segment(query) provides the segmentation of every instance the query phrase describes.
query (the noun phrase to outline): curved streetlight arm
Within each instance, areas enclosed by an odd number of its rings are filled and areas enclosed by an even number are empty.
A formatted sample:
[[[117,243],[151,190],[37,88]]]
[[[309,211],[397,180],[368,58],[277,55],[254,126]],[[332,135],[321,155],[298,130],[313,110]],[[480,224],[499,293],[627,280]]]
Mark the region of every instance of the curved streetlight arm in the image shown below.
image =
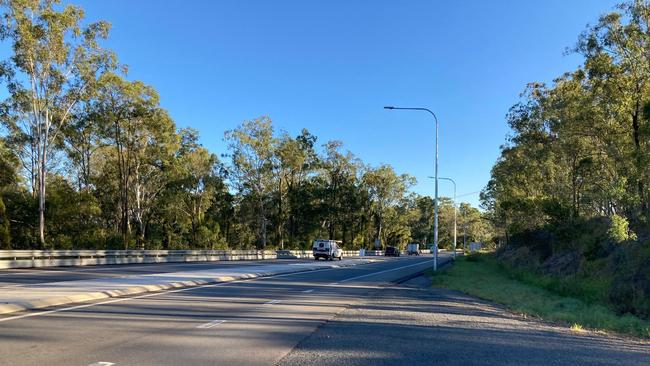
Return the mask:
[[[438,120],[437,117],[434,112],[427,108],[417,107],[402,107],[388,106],[384,106],[384,109],[393,110],[408,110],[421,111],[425,111],[431,114],[434,118],[436,122],[436,126],[438,124]]]

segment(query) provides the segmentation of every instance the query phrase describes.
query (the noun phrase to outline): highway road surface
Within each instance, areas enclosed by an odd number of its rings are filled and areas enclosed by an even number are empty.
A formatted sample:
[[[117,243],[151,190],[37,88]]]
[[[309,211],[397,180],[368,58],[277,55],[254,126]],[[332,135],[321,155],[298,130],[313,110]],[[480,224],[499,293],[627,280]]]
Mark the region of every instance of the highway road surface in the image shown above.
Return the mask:
[[[358,299],[394,281],[432,266],[432,259],[429,255],[420,257],[380,258],[379,262],[351,267],[320,270],[153,293],[131,297],[99,301],[90,306],[74,306],[34,311],[0,316],[0,365],[273,365],[283,358],[303,339]],[[156,271],[155,265],[140,266],[136,269],[125,266],[52,270],[58,281],[90,276],[123,276],[136,270]],[[0,277],[6,285],[20,286],[22,282],[45,281],[47,277],[35,271],[0,271]],[[168,264],[158,267],[164,271],[179,270],[178,266]],[[221,263],[204,264],[204,266],[234,265]],[[192,266],[198,264],[183,264],[183,271]]]
[[[67,366],[156,365],[502,365],[650,365],[650,343],[589,333],[576,334],[564,327],[549,325],[516,316],[499,307],[456,292],[429,288],[417,278],[402,284],[396,283],[431,266],[432,257],[423,257],[381,258],[378,262],[351,267],[327,269],[173,290],[99,301],[88,304],[11,314],[0,316],[0,365],[63,365]],[[152,266],[134,267],[97,267],[88,271],[102,270],[96,276],[156,269]],[[7,273],[6,282],[21,285],[15,272]],[[60,274],[71,280],[88,275]],[[159,269],[171,272],[178,269],[164,265]],[[204,266],[234,265],[215,263]]]

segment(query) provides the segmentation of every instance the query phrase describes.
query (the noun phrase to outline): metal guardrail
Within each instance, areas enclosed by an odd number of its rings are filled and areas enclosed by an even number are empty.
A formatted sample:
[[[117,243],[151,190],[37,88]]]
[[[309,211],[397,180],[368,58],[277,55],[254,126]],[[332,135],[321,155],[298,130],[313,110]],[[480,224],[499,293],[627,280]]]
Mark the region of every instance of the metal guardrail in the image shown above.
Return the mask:
[[[72,266],[104,265],[121,264],[154,263],[225,261],[238,260],[256,260],[275,259],[312,258],[312,251],[298,251],[288,250],[272,251],[250,250],[0,250],[0,269],[17,268],[26,268]],[[360,251],[344,251],[343,256],[358,256]],[[382,251],[366,251],[365,255],[383,255]]]
[[[246,260],[287,259],[312,258],[312,251],[280,250],[276,251],[248,250],[0,250],[0,269],[50,267],[125,264],[150,263],[195,262]],[[359,256],[360,251],[343,251],[343,257]],[[366,250],[365,256],[382,256],[384,251],[370,251]]]
[[[118,264],[149,263],[190,262],[213,261],[277,259],[276,251],[240,250],[232,250],[228,251],[222,250],[208,251],[186,250],[65,250],[6,250],[0,252],[0,268],[23,268],[69,266],[101,265]]]

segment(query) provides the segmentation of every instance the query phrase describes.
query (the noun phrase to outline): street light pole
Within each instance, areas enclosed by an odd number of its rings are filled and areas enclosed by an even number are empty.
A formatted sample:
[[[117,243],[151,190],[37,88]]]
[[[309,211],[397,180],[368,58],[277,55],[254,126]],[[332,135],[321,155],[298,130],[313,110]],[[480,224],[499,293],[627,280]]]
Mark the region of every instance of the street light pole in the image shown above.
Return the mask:
[[[437,271],[438,245],[438,137],[439,123],[437,118],[435,114],[430,110],[426,108],[416,107],[405,107],[385,106],[384,109],[393,110],[403,110],[424,111],[430,113],[434,117],[435,123],[435,188],[434,211],[434,271]]]

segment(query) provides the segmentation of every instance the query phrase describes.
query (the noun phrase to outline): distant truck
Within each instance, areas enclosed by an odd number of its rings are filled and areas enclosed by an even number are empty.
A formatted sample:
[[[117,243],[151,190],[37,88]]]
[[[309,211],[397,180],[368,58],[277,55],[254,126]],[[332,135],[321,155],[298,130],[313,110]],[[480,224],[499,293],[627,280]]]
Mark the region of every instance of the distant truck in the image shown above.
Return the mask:
[[[411,243],[407,245],[407,254],[410,255],[420,255],[419,243]]]
[[[315,260],[322,258],[326,260],[333,260],[337,258],[342,261],[342,256],[343,250],[338,246],[338,241],[332,240],[328,240],[318,239],[313,242],[312,252]]]

